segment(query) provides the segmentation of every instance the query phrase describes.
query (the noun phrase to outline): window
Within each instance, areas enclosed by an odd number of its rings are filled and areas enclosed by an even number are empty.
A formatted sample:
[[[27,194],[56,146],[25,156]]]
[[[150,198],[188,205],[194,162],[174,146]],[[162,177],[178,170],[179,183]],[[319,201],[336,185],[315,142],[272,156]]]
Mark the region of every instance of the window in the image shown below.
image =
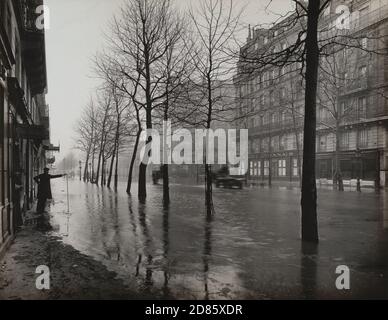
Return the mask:
[[[292,161],[292,175],[295,177],[299,176],[298,171],[298,160],[297,158],[293,158]]]
[[[319,110],[319,120],[323,122],[327,121],[328,116],[328,112],[326,108],[324,107],[320,107]]]
[[[264,161],[264,176],[269,176],[269,161],[265,160],[267,161]]]
[[[358,100],[358,117],[359,119],[366,118],[366,97],[360,97]]]
[[[250,161],[250,166],[249,164],[250,172],[250,176],[253,176],[254,174],[254,162],[252,161]]]
[[[260,151],[260,146],[261,142],[260,139],[255,139],[254,142],[254,146],[253,144],[254,150],[255,153],[259,153]]]
[[[271,143],[272,141],[271,145],[272,143],[272,150],[274,151],[278,151],[279,149],[279,140],[280,142],[279,136],[275,136],[274,138],[273,136]]]
[[[273,104],[274,102],[274,91],[270,91],[269,96],[270,104]]]
[[[327,136],[325,135],[323,135],[319,137],[319,150],[322,151],[326,151],[327,149]]]
[[[286,160],[279,160],[278,163],[278,174],[281,178],[282,177],[286,176]]]
[[[287,148],[287,136],[283,135],[285,136],[281,136],[279,144],[279,149],[282,150],[286,150]]]
[[[271,121],[270,116],[269,114],[265,114],[264,117],[264,123],[265,125],[270,123],[270,119]]]
[[[269,138],[266,138],[262,140],[261,145],[261,150],[264,152],[268,152],[269,150]]]
[[[344,83],[346,87],[348,84],[348,74],[346,71],[344,74]]]
[[[278,76],[278,73],[276,69],[273,69],[272,71],[271,77],[272,79],[272,83],[274,80],[275,82]]]
[[[280,95],[281,99],[285,99],[286,97],[286,90],[283,86],[280,90]]]
[[[273,124],[277,124],[278,122],[278,115],[277,113],[273,113],[271,116],[271,121]]]
[[[349,132],[346,131],[341,134],[340,145],[341,149],[348,149],[349,147],[349,139],[350,135]]]
[[[346,107],[345,102],[341,102],[339,106],[339,113],[340,117],[344,116],[346,109]]]
[[[361,45],[362,49],[367,49],[368,45],[368,39],[365,37],[361,39]]]
[[[366,79],[365,78],[367,75],[367,67],[365,66],[361,66],[359,69],[359,75],[361,79],[360,80]]]
[[[264,37],[264,44],[267,44],[268,42],[268,37]]]
[[[359,132],[359,147],[362,148],[367,148],[368,146],[368,130],[366,129],[364,129]]]
[[[364,18],[368,13],[369,9],[369,6],[367,6],[365,7],[360,9],[359,11],[359,15],[360,19]]]
[[[268,85],[267,80],[268,82],[268,72],[264,72],[263,77],[263,85]]]
[[[286,111],[282,111],[280,115],[282,124],[286,124],[287,122],[287,113]]]
[[[346,60],[348,56],[348,48],[344,48],[342,51],[343,59]]]
[[[257,163],[255,160],[253,163],[253,176],[257,176]]]
[[[261,161],[257,161],[259,162],[256,162],[256,167],[257,171],[256,172],[256,176],[261,176]]]
[[[297,149],[297,139],[295,135],[292,135],[291,139],[292,149],[295,150]]]

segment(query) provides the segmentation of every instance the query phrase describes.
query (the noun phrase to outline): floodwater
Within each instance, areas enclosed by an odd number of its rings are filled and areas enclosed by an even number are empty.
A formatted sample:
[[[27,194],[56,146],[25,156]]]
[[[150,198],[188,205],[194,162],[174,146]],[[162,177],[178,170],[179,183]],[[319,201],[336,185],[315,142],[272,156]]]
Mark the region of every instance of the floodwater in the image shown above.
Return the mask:
[[[207,219],[204,204],[204,187],[175,184],[171,186],[171,206],[166,210],[162,204],[162,186],[149,185],[147,203],[139,203],[136,196],[128,197],[122,184],[117,192],[74,180],[69,180],[69,214],[67,210],[66,181],[60,179],[52,182],[54,201],[51,205],[52,221],[56,234],[61,236],[64,242],[103,263],[110,270],[115,271],[122,280],[140,294],[144,292],[159,298],[198,299],[263,299],[282,298],[286,299],[349,298],[388,298],[388,194],[346,192],[342,193],[329,190],[319,190],[319,219],[320,245],[302,245],[300,238],[300,195],[298,190],[285,188],[227,189],[214,189],[215,214]],[[337,276],[336,267],[346,265],[350,270],[350,290],[338,290],[335,284]]]

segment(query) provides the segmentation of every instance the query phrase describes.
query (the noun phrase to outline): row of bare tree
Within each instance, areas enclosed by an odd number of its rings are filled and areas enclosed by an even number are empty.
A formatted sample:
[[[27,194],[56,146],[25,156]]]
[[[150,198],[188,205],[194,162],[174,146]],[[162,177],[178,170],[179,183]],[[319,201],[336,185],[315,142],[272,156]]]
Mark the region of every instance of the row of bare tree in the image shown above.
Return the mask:
[[[233,112],[233,104],[225,103],[225,89],[233,80],[237,64],[249,74],[271,67],[284,67],[299,63],[304,87],[304,128],[301,208],[302,212],[302,239],[308,241],[318,242],[316,174],[315,176],[318,80],[321,57],[328,57],[340,47],[358,47],[360,38],[352,38],[348,32],[327,33],[323,38],[320,34],[319,21],[330,1],[293,1],[296,9],[283,20],[292,28],[298,25],[300,29],[294,42],[277,51],[258,50],[253,56],[235,40],[240,27],[240,13],[232,0],[201,0],[195,8],[183,13],[172,0],[126,0],[120,12],[112,21],[107,37],[107,46],[95,57],[95,71],[104,84],[86,110],[78,125],[78,147],[85,153],[86,163],[91,163],[91,169],[85,166],[84,179],[110,186],[112,175],[116,187],[119,154],[123,147],[131,146],[132,154],[129,170],[127,192],[131,193],[133,170],[139,145],[140,134],[146,129],[159,128],[162,120],[170,120],[175,124],[191,128],[198,127],[211,129],[216,123],[238,121],[251,116],[255,111],[248,110],[242,113]],[[207,213],[213,213],[211,165],[205,164],[205,201]],[[147,198],[146,181],[147,164],[139,163],[138,196],[142,202]],[[168,166],[163,164],[163,200],[166,205],[170,203],[169,189]],[[152,136],[147,136],[146,145],[152,144]],[[334,89],[335,85],[327,84],[327,88]],[[235,94],[229,92],[231,101]],[[330,102],[326,98],[321,104]]]
[[[128,0],[124,4],[119,15],[113,18],[108,35],[106,48],[97,54],[95,60],[95,72],[102,79],[103,88],[86,109],[78,125],[78,146],[85,154],[86,162],[91,164],[91,171],[85,167],[85,178],[97,183],[110,185],[110,177],[115,166],[115,185],[117,185],[117,169],[118,153],[124,142],[133,141],[127,188],[127,192],[131,193],[133,169],[138,151],[140,135],[146,129],[159,128],[162,120],[190,128],[199,127],[210,129],[215,121],[231,121],[231,106],[225,104],[222,88],[230,81],[231,71],[235,66],[229,54],[239,19],[237,15],[233,15],[233,2],[206,0],[202,1],[198,9],[183,13],[169,0]],[[146,176],[147,164],[139,162],[138,194],[139,200],[145,200],[147,195],[146,184]],[[205,163],[206,191],[206,207],[209,213],[213,210],[212,199],[212,179],[211,166]],[[165,204],[170,203],[169,188],[168,167],[165,163],[162,167],[163,183],[163,199]],[[147,136],[146,146],[152,142],[152,136]],[[104,170],[110,160],[110,170]]]

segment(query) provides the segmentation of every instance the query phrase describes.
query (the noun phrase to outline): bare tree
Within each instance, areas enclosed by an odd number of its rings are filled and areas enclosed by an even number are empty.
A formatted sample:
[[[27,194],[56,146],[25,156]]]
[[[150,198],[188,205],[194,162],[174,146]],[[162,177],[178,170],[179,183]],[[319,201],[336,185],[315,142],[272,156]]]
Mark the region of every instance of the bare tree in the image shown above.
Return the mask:
[[[230,81],[231,70],[234,66],[234,61],[229,54],[233,41],[233,36],[238,26],[240,14],[234,15],[232,1],[227,2],[219,0],[201,0],[198,11],[190,10],[189,15],[193,28],[193,35],[195,39],[196,46],[189,51],[195,65],[195,71],[192,76],[190,90],[188,94],[196,97],[190,100],[195,101],[196,106],[189,111],[190,117],[185,116],[195,125],[201,125],[208,130],[212,128],[213,123],[217,120],[223,120],[223,115],[231,113],[222,104],[225,84]],[[212,172],[211,165],[208,164],[205,155],[205,202],[208,216],[214,211],[212,195]],[[206,135],[206,151],[209,144],[209,135]]]
[[[114,19],[111,28],[111,34],[109,46],[110,54],[102,56],[104,61],[97,62],[97,68],[104,71],[107,76],[106,68],[100,68],[109,66],[109,78],[113,73],[115,81],[119,77],[118,87],[130,96],[137,118],[137,112],[145,114],[145,129],[153,129],[153,111],[162,106],[167,93],[163,84],[166,83],[166,73],[162,66],[167,53],[179,38],[180,32],[180,23],[174,12],[171,1],[167,0],[128,0],[123,5],[120,16]],[[147,164],[142,161],[139,166],[139,180],[138,195],[140,200],[146,200],[146,176]],[[151,150],[150,145],[153,137],[147,136],[146,149],[150,150],[147,155],[150,156]]]
[[[318,118],[318,126],[325,130],[333,133],[335,137],[334,183],[340,192],[344,190],[343,180],[340,163],[341,140],[342,126],[351,118],[353,113],[355,113],[354,106],[355,99],[352,99],[351,103],[342,101],[341,98],[347,91],[347,87],[348,89],[356,83],[360,83],[360,77],[358,68],[352,57],[357,55],[358,48],[347,48],[340,50],[336,50],[333,46],[331,54],[326,55],[321,58],[319,84],[318,105],[323,112]]]
[[[100,172],[101,174],[101,185],[103,185],[104,179],[104,171],[106,158],[105,153],[108,140],[108,135],[110,131],[112,124],[110,120],[111,105],[112,101],[112,96],[110,90],[102,90],[98,96],[97,101],[98,106],[97,113],[97,118],[96,122],[97,128],[96,127],[98,138],[99,143],[98,152],[98,159],[96,176],[93,183],[99,184]]]
[[[75,144],[75,148],[84,153],[85,157],[85,163],[83,175],[83,181],[92,181],[92,172],[89,172],[89,163],[92,158],[96,143],[96,130],[95,126],[96,118],[96,112],[94,104],[92,100],[91,100],[88,106],[85,108],[81,117],[78,121],[75,129],[76,133]]]

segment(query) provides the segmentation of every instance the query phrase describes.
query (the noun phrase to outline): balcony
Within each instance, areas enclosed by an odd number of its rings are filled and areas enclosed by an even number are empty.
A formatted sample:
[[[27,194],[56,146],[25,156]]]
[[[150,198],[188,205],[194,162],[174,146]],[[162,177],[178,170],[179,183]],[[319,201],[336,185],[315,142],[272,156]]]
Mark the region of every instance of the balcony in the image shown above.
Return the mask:
[[[300,119],[296,119],[296,121],[295,126],[293,121],[292,120],[282,121],[278,121],[266,124],[251,128],[249,128],[249,136],[264,134],[289,131],[295,129],[295,127],[298,128],[302,127],[303,123],[303,119],[301,117]]]
[[[17,111],[21,116],[25,122],[32,122],[30,114],[28,110],[27,105],[25,98],[25,94],[23,90],[20,86],[18,79],[14,77],[8,77],[7,80],[7,84],[9,93],[9,97],[10,101],[15,107]]]

